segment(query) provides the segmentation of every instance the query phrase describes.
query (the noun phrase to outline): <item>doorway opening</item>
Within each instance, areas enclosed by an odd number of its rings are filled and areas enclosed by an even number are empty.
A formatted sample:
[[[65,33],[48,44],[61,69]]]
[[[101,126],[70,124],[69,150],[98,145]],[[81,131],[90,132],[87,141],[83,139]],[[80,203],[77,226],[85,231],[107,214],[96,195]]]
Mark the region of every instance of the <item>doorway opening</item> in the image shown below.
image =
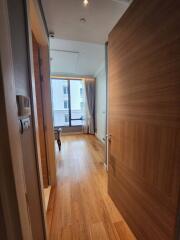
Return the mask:
[[[56,239],[56,235],[61,234],[61,239],[71,238],[75,233],[78,236],[82,235],[84,239],[91,239],[91,235],[97,240],[96,229],[100,229],[101,233],[102,239],[107,239],[108,234],[104,224],[103,215],[107,216],[109,224],[114,224],[111,220],[112,216],[110,212],[106,212],[107,202],[109,206],[117,216],[118,223],[121,217],[113,203],[108,196],[107,187],[107,174],[105,165],[106,161],[106,137],[107,87],[106,48],[104,44],[95,46],[100,49],[99,51],[94,51],[94,44],[89,46],[93,48],[86,54],[85,59],[90,58],[90,52],[95,52],[88,65],[85,65],[81,71],[87,69],[90,64],[93,65],[93,72],[90,76],[88,73],[79,72],[75,74],[71,74],[72,69],[78,69],[78,63],[81,62],[81,48],[74,49],[77,43],[73,41],[70,42],[65,40],[51,39],[50,44],[51,70],[51,83],[52,105],[54,132],[60,129],[61,149],[55,140],[55,150],[57,165],[57,187],[51,190],[49,205],[47,212],[49,233],[50,233],[50,239]],[[69,52],[73,48],[75,52],[79,52],[79,58],[77,62],[73,60],[74,54]],[[94,67],[93,61],[99,55],[102,57]],[[63,44],[67,43],[71,44],[69,49],[63,49]],[[51,208],[54,204],[53,215]],[[57,229],[57,220],[60,224]],[[102,201],[102,206],[98,203]],[[97,222],[97,225],[92,223]]]

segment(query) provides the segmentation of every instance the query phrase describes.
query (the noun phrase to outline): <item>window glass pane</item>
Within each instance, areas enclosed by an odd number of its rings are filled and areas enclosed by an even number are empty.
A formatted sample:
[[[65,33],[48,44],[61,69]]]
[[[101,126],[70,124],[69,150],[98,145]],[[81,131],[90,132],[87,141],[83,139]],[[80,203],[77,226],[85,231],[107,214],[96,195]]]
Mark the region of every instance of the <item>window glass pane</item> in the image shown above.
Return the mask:
[[[54,125],[55,127],[62,126],[69,126],[69,113],[68,98],[68,94],[65,93],[68,92],[68,81],[66,80],[61,80],[53,79],[51,80],[52,90],[52,97],[53,107]]]
[[[68,87],[67,86],[63,86],[63,92],[64,94],[68,94]]]
[[[83,97],[83,88],[81,86],[80,91],[80,96]]]
[[[64,109],[68,109],[69,108],[68,104],[69,106],[68,101],[69,100],[64,100]]]
[[[80,125],[84,124],[83,123],[84,108],[84,103],[83,88],[83,84],[81,80],[70,80],[70,89],[71,113],[71,125],[73,126]]]
[[[64,116],[65,118],[65,122],[69,122],[69,114],[65,114]]]

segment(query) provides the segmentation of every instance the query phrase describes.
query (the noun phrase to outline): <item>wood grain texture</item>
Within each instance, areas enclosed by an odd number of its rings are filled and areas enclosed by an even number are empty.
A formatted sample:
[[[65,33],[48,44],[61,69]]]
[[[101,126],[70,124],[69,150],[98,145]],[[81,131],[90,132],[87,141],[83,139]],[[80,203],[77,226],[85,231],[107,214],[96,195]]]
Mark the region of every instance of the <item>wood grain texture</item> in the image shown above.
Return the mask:
[[[48,170],[47,158],[46,149],[45,135],[44,124],[43,102],[42,93],[41,74],[40,67],[40,47],[34,36],[32,35],[33,46],[33,50],[34,70],[35,79],[36,95],[37,110],[38,118],[38,124],[39,132],[38,130],[39,136],[40,148],[41,158],[41,162],[43,179],[43,183],[44,187],[48,187],[49,183]]]
[[[56,156],[58,164],[58,175],[57,186],[52,188],[50,198],[47,214],[50,240],[77,240],[81,239],[88,240],[135,240],[127,225],[109,197],[107,193],[107,174],[104,165],[104,152],[102,144],[97,140],[95,136],[85,135],[74,135],[70,136],[62,136],[62,149],[60,153],[56,148]]]
[[[49,54],[49,47],[48,45],[46,46],[41,46],[40,53],[42,62],[41,69],[43,79],[42,84],[42,88],[43,108],[44,114],[45,134],[46,143],[47,157],[48,163],[49,177],[49,181],[51,186],[54,186],[56,183],[56,163],[55,156],[54,139],[53,118],[52,110],[51,93],[50,73]]]
[[[36,0],[29,0],[29,16],[30,18],[32,31],[39,44],[43,46],[47,46],[49,40],[46,32],[46,28],[44,24],[42,16],[42,11],[41,13],[39,2]]]
[[[25,195],[26,191],[25,181],[24,177],[23,158],[19,132],[16,100],[15,81],[15,67],[16,65],[13,61],[13,54],[12,47],[13,37],[11,31],[11,22],[10,15],[17,16],[14,10],[14,15],[10,13],[10,9],[12,2],[4,0],[0,1],[0,23],[1,27],[0,42],[0,111],[0,131],[1,135],[0,142],[0,189],[1,187],[0,196],[0,206],[1,210],[0,214],[1,222],[3,230],[0,228],[0,238],[4,240],[9,239],[19,240],[24,239],[31,240],[33,239],[32,234],[31,224],[29,220],[29,215],[28,206]],[[16,7],[19,8],[19,3],[16,2]]]
[[[110,144],[109,176],[108,187],[110,195],[132,230],[139,240],[170,240],[175,239],[177,210],[180,182],[180,70],[180,16],[179,12],[180,6],[180,2],[164,0],[151,1],[145,0],[146,1],[135,0],[122,18],[109,35],[109,131],[112,136],[112,140]]]
[[[3,215],[3,210],[1,202],[1,199],[0,202],[0,226],[1,238],[4,240],[8,239],[7,238],[7,232],[5,222],[4,213]]]

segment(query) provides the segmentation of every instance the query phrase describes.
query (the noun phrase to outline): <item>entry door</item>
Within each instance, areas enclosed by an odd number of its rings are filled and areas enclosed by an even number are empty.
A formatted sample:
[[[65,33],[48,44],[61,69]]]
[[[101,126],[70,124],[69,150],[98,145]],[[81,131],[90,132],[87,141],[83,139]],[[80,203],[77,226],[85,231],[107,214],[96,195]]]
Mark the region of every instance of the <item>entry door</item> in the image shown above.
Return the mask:
[[[124,217],[131,229],[139,240],[175,240],[178,211],[178,201],[180,181],[180,62],[180,47],[179,43],[180,35],[180,16],[177,10],[180,6],[179,1],[170,2],[165,0],[149,1],[135,1],[111,33],[109,37],[109,91],[108,130],[111,135],[111,140],[109,144],[109,155],[108,186],[109,194]]]

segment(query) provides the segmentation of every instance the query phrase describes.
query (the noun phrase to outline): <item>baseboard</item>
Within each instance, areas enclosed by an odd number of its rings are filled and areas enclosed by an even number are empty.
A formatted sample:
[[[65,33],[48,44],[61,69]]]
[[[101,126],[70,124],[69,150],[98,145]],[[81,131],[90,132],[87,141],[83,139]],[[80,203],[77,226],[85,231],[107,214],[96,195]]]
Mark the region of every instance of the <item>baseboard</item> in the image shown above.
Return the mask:
[[[102,139],[98,137],[97,133],[95,133],[96,138],[104,145],[105,145],[105,141],[102,140]]]
[[[61,136],[75,135],[80,135],[85,133],[82,132],[65,132],[63,133],[62,131]]]

